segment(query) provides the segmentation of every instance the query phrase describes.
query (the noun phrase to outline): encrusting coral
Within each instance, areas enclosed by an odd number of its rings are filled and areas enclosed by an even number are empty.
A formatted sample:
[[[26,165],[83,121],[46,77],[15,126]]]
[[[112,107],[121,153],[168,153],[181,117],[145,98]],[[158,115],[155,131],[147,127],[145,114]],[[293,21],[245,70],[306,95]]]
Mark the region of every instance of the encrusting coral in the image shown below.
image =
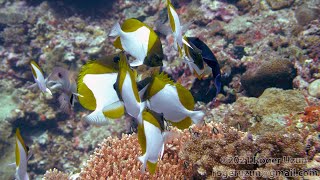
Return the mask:
[[[218,124],[210,123],[201,127],[193,126],[193,135],[190,141],[187,141],[180,153],[180,157],[186,160],[187,164],[193,164],[195,172],[194,172],[193,177],[197,179],[212,178],[224,176],[229,178],[234,176],[227,174],[239,170],[243,170],[260,172],[276,170],[288,170],[293,168],[300,170],[304,168],[307,162],[303,139],[299,134],[293,134],[267,133],[259,137],[255,137],[249,133],[244,133],[233,128],[229,128],[224,124]],[[302,160],[301,163],[291,163],[283,159],[283,157],[287,157]],[[246,176],[242,177],[238,173],[236,176],[240,178],[249,178]],[[271,179],[271,174],[267,174],[266,177]],[[277,160],[277,162],[273,162],[270,160]]]
[[[292,83],[293,79],[296,75],[296,71],[294,68],[293,64],[288,60],[273,60],[269,61],[265,61],[256,69],[250,69],[245,72],[242,77],[241,80],[243,87],[247,92],[249,95],[257,97],[261,95],[265,89],[269,88],[270,87],[276,87],[286,89],[291,89],[292,87]]]

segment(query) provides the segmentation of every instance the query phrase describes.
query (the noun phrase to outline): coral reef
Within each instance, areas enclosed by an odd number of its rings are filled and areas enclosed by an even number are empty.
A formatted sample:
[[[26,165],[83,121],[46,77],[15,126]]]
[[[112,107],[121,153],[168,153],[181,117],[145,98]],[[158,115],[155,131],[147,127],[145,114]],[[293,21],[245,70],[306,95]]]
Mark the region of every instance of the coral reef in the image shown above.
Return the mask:
[[[296,133],[291,134],[276,132],[269,132],[262,136],[255,136],[250,133],[244,133],[233,128],[229,128],[224,124],[211,122],[204,125],[198,126],[193,125],[189,130],[180,131],[175,129],[172,132],[176,133],[175,138],[169,141],[165,149],[163,158],[159,163],[158,171],[152,176],[147,172],[143,175],[140,170],[141,163],[135,160],[141,152],[138,144],[136,135],[125,135],[120,139],[110,137],[104,140],[95,151],[86,165],[81,171],[80,176],[84,179],[104,179],[107,177],[111,179],[124,178],[131,179],[132,177],[139,178],[161,178],[168,179],[194,178],[198,179],[213,178],[215,174],[221,173],[225,173],[236,170],[253,170],[257,171],[286,170],[293,168],[300,170],[306,167],[309,162],[308,158],[313,159],[316,153],[319,153],[319,149],[315,149],[315,154],[311,155],[305,153],[304,138],[300,135]],[[301,160],[301,163],[293,163],[281,158],[286,157]],[[312,141],[311,149],[314,149],[319,140],[312,140],[305,137],[306,141]],[[235,156],[244,161],[249,160],[253,161],[246,163],[241,163],[233,161]],[[271,161],[260,161],[263,159],[273,159],[278,159],[279,162],[275,163]],[[265,178],[271,178],[271,174]]]
[[[43,179],[46,180],[67,180],[69,179],[69,175],[57,170],[57,169],[54,168],[53,170],[51,169],[46,171],[46,173],[44,175]]]
[[[212,101],[215,92],[210,83],[210,79],[202,80],[196,79],[185,64],[181,60],[173,47],[173,37],[160,35],[165,56],[161,70],[170,74],[173,79],[192,91],[196,101],[196,108],[206,111],[205,121],[209,124],[203,127],[191,127],[192,131],[178,132],[180,136],[167,145],[163,160],[159,162],[158,175],[140,174],[140,163],[135,158],[141,153],[137,144],[136,135],[128,136],[124,134],[120,141],[114,137],[120,137],[122,133],[132,133],[134,129],[132,119],[127,117],[111,122],[109,126],[97,128],[89,125],[81,120],[87,112],[76,102],[71,115],[66,114],[59,109],[58,101],[59,92],[53,92],[53,97],[41,94],[35,89],[27,88],[34,82],[29,66],[30,60],[35,60],[44,71],[45,76],[49,75],[54,67],[59,66],[75,71],[88,60],[99,58],[114,52],[113,39],[108,37],[108,33],[115,22],[134,17],[153,27],[157,20],[169,25],[164,0],[147,0],[90,1],[81,0],[77,1],[66,0],[60,1],[26,0],[22,1],[0,0],[0,102],[6,106],[0,106],[0,146],[1,158],[0,179],[13,179],[14,169],[4,165],[14,162],[14,129],[23,126],[22,133],[34,154],[29,161],[28,170],[31,179],[40,179],[47,169],[57,168],[69,174],[83,170],[82,175],[94,179],[104,172],[98,170],[113,170],[117,174],[125,173],[135,178],[177,177],[181,178],[211,178],[212,173],[220,170],[251,169],[257,170],[284,169],[292,166],[285,164],[277,164],[255,165],[250,167],[221,164],[214,153],[221,154],[223,149],[231,155],[238,155],[264,157],[279,157],[283,155],[290,155],[294,157],[307,157],[309,161],[304,168],[309,169],[320,169],[319,137],[320,125],[319,119],[320,39],[319,0],[306,1],[280,0],[215,0],[172,0],[182,23],[193,22],[186,30],[186,35],[198,37],[213,51],[221,67],[223,91]],[[55,179],[68,177],[55,170],[47,171],[46,177]],[[150,75],[154,69],[143,67],[137,69],[143,78]],[[98,143],[104,141],[96,152],[86,166],[83,165]],[[209,155],[200,156],[193,147],[192,142],[203,148],[198,151]],[[126,160],[118,154],[123,147],[131,147],[124,152]],[[304,147],[306,154],[294,154],[288,147],[300,153]],[[217,128],[219,133],[209,132],[213,126]],[[243,151],[235,151],[231,145],[238,147]],[[108,162],[112,167],[100,167]],[[269,87],[274,87],[293,90],[282,90]],[[116,163],[110,163],[109,158],[114,159]],[[91,172],[89,167],[98,172]],[[160,172],[171,172],[165,175]],[[218,122],[223,124],[215,124],[211,122]],[[116,174],[114,179],[120,179]],[[214,147],[214,151],[207,152]],[[93,163],[98,160],[100,164]],[[315,177],[304,177],[310,179]]]
[[[227,173],[237,170],[254,170],[258,171],[271,170],[288,170],[292,168],[299,170],[303,169],[307,163],[303,139],[299,134],[288,134],[274,133],[270,132],[262,136],[256,137],[249,133],[243,133],[233,128],[229,128],[222,124],[209,123],[202,127],[193,127],[192,131],[193,135],[191,139],[185,143],[184,147],[180,153],[181,158],[187,160],[188,164],[193,164],[195,171],[193,176],[201,179],[217,177],[218,173],[225,174],[227,178],[232,177]],[[287,162],[282,159],[284,157],[301,158],[306,162],[298,164]],[[262,162],[261,159],[271,159],[274,158],[279,158],[279,163],[269,162]],[[265,178],[271,178],[271,174]],[[235,175],[240,178],[245,178],[237,175]],[[255,177],[246,177],[250,179]]]
[[[108,177],[108,179],[116,179],[123,178],[127,179],[138,178],[151,179],[149,178],[162,179],[182,179],[191,177],[191,173],[192,167],[187,165],[178,157],[178,153],[180,150],[183,143],[189,138],[188,134],[181,135],[177,138],[172,139],[172,141],[167,144],[162,160],[158,162],[157,172],[153,175],[150,175],[149,172],[141,173],[141,162],[137,161],[137,157],[141,155],[141,151],[136,133],[133,135],[123,135],[121,139],[109,137],[102,142],[87,162],[85,166],[81,171],[80,176],[83,179],[104,179]],[[178,129],[173,132],[178,133]]]
[[[264,92],[259,98],[255,98],[241,97],[237,99],[237,101],[232,104],[223,104],[214,109],[207,111],[207,114],[205,118],[206,122],[214,121],[215,122],[220,122],[226,124],[230,127],[234,127],[238,130],[248,132],[259,135],[272,131],[284,132],[288,120],[285,118],[291,114],[295,114],[303,112],[308,105],[302,92],[295,90],[285,90],[273,88],[267,88]]]

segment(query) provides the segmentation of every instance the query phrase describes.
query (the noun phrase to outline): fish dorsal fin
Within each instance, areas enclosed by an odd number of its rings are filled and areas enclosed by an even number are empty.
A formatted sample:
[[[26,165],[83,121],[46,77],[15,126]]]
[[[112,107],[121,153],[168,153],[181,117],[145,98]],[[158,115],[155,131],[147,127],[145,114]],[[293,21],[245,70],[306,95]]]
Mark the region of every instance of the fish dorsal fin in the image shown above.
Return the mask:
[[[25,144],[20,133],[20,131],[18,127],[16,130],[16,147],[15,151],[16,159],[16,166],[19,166],[20,162],[20,154],[19,150],[18,141],[19,141],[21,145],[22,145],[24,150],[26,154],[26,156],[28,156],[28,152]]]
[[[77,87],[77,93],[83,95],[78,97],[78,99],[81,105],[85,108],[89,110],[95,110],[96,106],[96,101],[93,94],[89,88],[85,85],[83,81],[84,77],[88,74],[102,74],[118,72],[118,64],[113,59],[119,54],[114,54],[116,55],[112,55],[96,60],[92,60],[83,65],[78,76]]]
[[[114,46],[115,48],[123,50],[123,48],[121,42],[120,37],[117,37],[113,44],[114,44]]]
[[[43,75],[44,74],[42,70],[37,63],[33,60],[32,59],[30,63],[31,65],[32,74],[33,74],[35,78],[37,78],[37,74],[33,66],[35,66],[42,74]]]
[[[129,19],[128,19],[124,21],[121,27],[121,29],[125,32],[133,32],[142,27],[142,26],[146,26],[146,25],[137,19],[133,18]]]
[[[171,9],[175,11],[175,10],[170,1],[171,0],[167,0],[167,7],[169,19],[170,25],[173,32],[175,32],[176,28],[175,25],[175,21],[171,11]]]
[[[194,108],[194,103],[195,105],[194,99],[192,95],[189,90],[182,86],[181,84],[177,83],[176,82],[175,87],[176,87],[179,98],[179,99],[181,103],[185,108],[189,110],[193,110]]]
[[[153,96],[157,93],[162,89],[164,88],[166,84],[174,85],[174,83],[168,76],[168,75],[163,72],[162,73],[155,75],[154,75],[153,79],[150,84],[147,91],[147,99],[151,98]]]
[[[134,93],[135,97],[137,101],[137,102],[141,102],[140,97],[138,91],[136,80],[136,72],[129,67],[126,56],[124,53],[122,53],[120,54],[119,69],[120,69],[119,74],[119,90],[120,94],[122,93],[122,89],[123,85],[127,72],[129,73],[131,81],[132,87],[132,89]]]

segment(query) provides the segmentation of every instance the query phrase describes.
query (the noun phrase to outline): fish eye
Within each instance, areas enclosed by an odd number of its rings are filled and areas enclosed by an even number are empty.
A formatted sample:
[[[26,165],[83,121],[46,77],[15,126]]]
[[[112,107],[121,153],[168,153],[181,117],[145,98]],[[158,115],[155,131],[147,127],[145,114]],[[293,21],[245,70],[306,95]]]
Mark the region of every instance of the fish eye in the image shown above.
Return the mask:
[[[59,71],[58,76],[60,78],[62,78],[62,75]]]
[[[120,57],[119,56],[115,56],[113,59],[114,62],[116,63],[120,61]]]

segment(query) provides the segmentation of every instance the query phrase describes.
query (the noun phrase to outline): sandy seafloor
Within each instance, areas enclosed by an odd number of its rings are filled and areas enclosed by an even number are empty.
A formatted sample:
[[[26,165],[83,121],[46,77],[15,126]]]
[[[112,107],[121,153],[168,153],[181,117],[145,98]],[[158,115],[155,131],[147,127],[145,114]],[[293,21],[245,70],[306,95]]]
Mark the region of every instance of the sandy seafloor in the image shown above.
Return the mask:
[[[215,101],[211,102],[215,95],[216,89],[209,83],[213,78],[209,75],[203,80],[198,80],[178,56],[177,52],[173,47],[173,37],[159,34],[165,56],[162,69],[170,75],[173,79],[191,91],[195,100],[195,109],[205,111],[204,122],[222,123],[225,128],[235,129],[239,135],[232,141],[224,140],[230,135],[230,131],[224,131],[225,136],[201,136],[204,140],[187,139],[175,157],[191,167],[190,172],[178,178],[210,179],[212,174],[220,169],[247,170],[265,169],[272,170],[292,169],[320,171],[320,18],[320,0],[171,0],[183,24],[191,23],[184,35],[200,38],[214,53],[220,66],[222,88]],[[82,172],[85,180],[84,170],[88,174],[85,163],[104,139],[110,136],[119,138],[125,134],[132,134],[134,124],[129,114],[111,122],[106,126],[97,127],[83,121],[83,117],[90,112],[76,102],[71,113],[67,113],[61,110],[58,100],[61,91],[53,91],[53,96],[41,93],[37,88],[33,89],[28,88],[34,81],[30,67],[31,60],[37,62],[47,76],[56,67],[63,67],[72,71],[76,81],[81,66],[90,60],[97,59],[118,52],[113,46],[114,38],[108,36],[111,28],[116,22],[121,22],[129,18],[137,18],[153,28],[158,20],[168,25],[166,2],[162,0],[101,0],[91,1],[81,0],[77,1],[67,0],[0,0],[0,153],[0,179],[14,179],[15,167],[7,165],[15,161],[15,131],[19,126],[23,138],[34,154],[28,162],[28,173],[31,179],[42,179],[47,170],[55,168],[67,174]],[[279,158],[285,156],[308,159],[303,165],[295,166],[289,163],[255,165],[251,167],[224,164],[215,159],[215,155],[240,156],[252,157]],[[139,78],[144,78],[150,75],[150,69],[143,66],[138,68]],[[196,144],[199,150],[192,149],[190,142]],[[219,139],[228,143],[223,145],[215,142]],[[239,142],[245,138],[250,139],[249,143]],[[131,172],[139,172],[140,164]],[[167,173],[159,171],[156,177]],[[209,151],[203,149],[208,146],[213,148]],[[103,173],[96,175],[104,180]],[[126,151],[121,148],[113,151]],[[136,163],[136,157],[140,154],[133,154]],[[308,179],[315,179],[319,177],[312,176]],[[119,169],[120,174],[125,174]]]

